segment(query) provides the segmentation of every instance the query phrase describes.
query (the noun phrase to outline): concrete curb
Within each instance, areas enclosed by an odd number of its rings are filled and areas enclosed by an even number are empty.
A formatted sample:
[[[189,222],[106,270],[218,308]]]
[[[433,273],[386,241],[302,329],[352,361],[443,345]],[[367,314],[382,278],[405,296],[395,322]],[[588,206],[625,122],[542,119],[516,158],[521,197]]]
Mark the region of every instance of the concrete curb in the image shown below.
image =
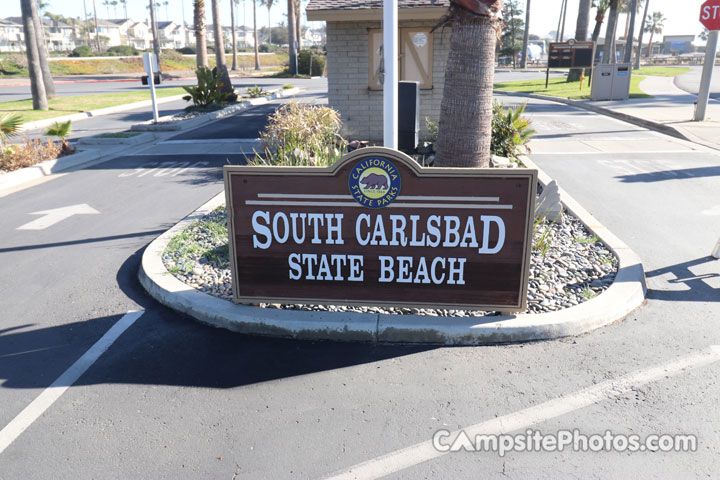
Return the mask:
[[[151,107],[153,101],[149,100],[142,101],[109,107],[88,112],[84,112],[45,119],[23,124],[21,128],[24,130],[30,130],[47,127],[57,122],[64,122],[69,120],[74,121],[121,112],[144,107]],[[156,103],[161,104],[183,99],[184,94],[156,99]]]
[[[111,145],[103,146],[101,150],[95,149],[91,149],[78,152],[68,156],[46,161],[33,166],[27,167],[1,175],[0,176],[0,192],[5,190],[39,178],[81,167],[90,163],[97,163],[116,155],[128,147],[125,145],[120,145],[115,148],[111,148],[118,143],[114,143]]]
[[[500,90],[495,90],[493,92],[505,95],[537,99],[556,102],[580,108],[611,117],[645,128],[649,129],[684,140],[697,143],[716,149],[719,147],[693,139],[671,126],[627,114],[582,101],[573,100],[565,98],[531,93],[515,92]]]
[[[272,94],[261,98],[252,99],[217,111],[204,114],[190,119],[156,124],[149,122],[145,122],[133,125],[130,131],[179,131],[193,128],[218,119],[226,117],[245,110],[251,107],[266,104],[270,101],[294,95],[300,92],[300,88],[295,87],[291,89],[282,89],[274,91]],[[162,118],[168,119],[172,118],[172,116]]]
[[[206,324],[243,333],[303,339],[371,342],[380,343],[424,343],[454,345],[473,345],[555,339],[587,332],[620,320],[644,303],[646,288],[643,268],[639,257],[561,189],[565,205],[616,254],[619,262],[619,270],[614,283],[602,294],[582,304],[556,312],[467,318],[358,313],[313,312],[271,309],[240,305],[205,294],[183,283],[167,271],[162,261],[162,253],[173,236],[192,222],[225,202],[224,192],[218,195],[152,242],[143,254],[139,275],[140,282],[152,297],[170,308],[187,314]],[[539,169],[541,183],[547,184],[551,179]],[[537,168],[529,159],[524,159],[530,168]]]
[[[79,139],[78,145],[98,145],[102,146],[111,145],[124,145],[128,146],[137,145],[148,143],[155,139],[156,135],[151,132],[146,132],[144,133],[140,133],[130,137],[109,137],[100,135],[96,136],[86,137]]]

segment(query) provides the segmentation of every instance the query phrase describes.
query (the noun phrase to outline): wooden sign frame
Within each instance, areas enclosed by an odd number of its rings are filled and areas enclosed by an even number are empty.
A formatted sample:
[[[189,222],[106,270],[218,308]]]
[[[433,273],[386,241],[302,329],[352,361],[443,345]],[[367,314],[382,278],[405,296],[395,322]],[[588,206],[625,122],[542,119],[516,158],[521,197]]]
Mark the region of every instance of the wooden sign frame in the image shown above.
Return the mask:
[[[228,229],[234,301],[240,303],[321,304],[463,309],[510,312],[525,310],[527,294],[538,171],[530,169],[425,168],[401,152],[381,147],[352,151],[331,167],[225,166],[223,170],[228,214]],[[300,269],[301,278],[293,279],[298,264],[291,263],[291,247],[309,252],[324,248],[330,253],[360,252],[368,261],[361,276],[368,280],[351,284],[342,276],[338,265],[336,278],[310,278],[310,274]],[[433,257],[447,260],[448,283],[440,286],[418,282],[419,270],[410,285],[399,285],[402,268],[398,262],[396,282],[378,284],[391,274],[385,265],[379,267],[373,260],[388,259],[382,252],[397,252],[395,260],[410,258],[404,255],[452,254],[465,247],[470,260],[452,257]],[[472,235],[458,244],[424,246],[407,242],[400,245],[404,233],[396,236],[395,223],[403,215],[416,225],[415,210],[424,212],[429,226],[431,216],[443,216],[446,243],[450,219],[458,217],[482,228],[472,227]],[[322,207],[322,212],[343,212],[315,214],[328,216],[327,241],[331,243],[330,225],[338,215],[335,241],[343,239],[343,245],[312,245],[305,241],[313,230],[309,225],[303,228],[303,242],[297,243],[296,231],[290,233],[301,213],[286,214],[285,211],[316,212]],[[378,177],[376,189],[388,189],[383,198],[368,201],[358,187],[360,181],[369,195],[373,195],[373,186],[358,173],[367,160],[384,160],[398,172],[397,179],[389,175],[390,183]],[[373,221],[387,222],[384,216],[393,217],[392,242],[369,246]],[[475,192],[475,186],[494,193],[485,198],[480,190],[472,196],[442,196],[444,192]],[[489,300],[495,280],[503,289],[497,301]],[[497,271],[476,271],[486,257]],[[484,290],[468,284],[476,277],[482,278]],[[362,244],[359,224],[361,215],[366,234]],[[502,243],[499,254],[488,247],[494,241],[495,248]],[[263,248],[269,249],[265,257],[254,252]],[[317,217],[313,240],[319,239]],[[511,189],[507,195],[495,194],[503,188]],[[411,191],[419,185],[424,196]],[[282,273],[279,266],[282,259],[286,262]],[[276,229],[270,234],[271,217]],[[471,301],[481,295],[486,301]],[[471,242],[476,230],[478,242]],[[472,216],[468,212],[488,212]],[[433,283],[437,283],[433,263]],[[509,218],[507,225],[500,214]],[[240,270],[239,259],[242,255],[243,263]],[[339,279],[343,282],[322,281]],[[455,279],[459,284],[449,286]],[[459,292],[455,298],[450,292]]]
[[[548,59],[546,71],[546,89],[548,88],[549,80],[549,72],[550,68],[587,68],[591,69],[591,74],[588,78],[588,87],[590,84],[590,78],[592,74],[592,70],[594,65],[595,51],[596,46],[595,42],[589,41],[577,41],[572,39],[567,42],[550,42],[548,49]],[[565,55],[570,57],[564,57],[570,59],[570,64],[566,66],[550,66],[552,54],[557,54],[561,49]],[[577,64],[576,57],[577,50],[591,50],[589,63]]]

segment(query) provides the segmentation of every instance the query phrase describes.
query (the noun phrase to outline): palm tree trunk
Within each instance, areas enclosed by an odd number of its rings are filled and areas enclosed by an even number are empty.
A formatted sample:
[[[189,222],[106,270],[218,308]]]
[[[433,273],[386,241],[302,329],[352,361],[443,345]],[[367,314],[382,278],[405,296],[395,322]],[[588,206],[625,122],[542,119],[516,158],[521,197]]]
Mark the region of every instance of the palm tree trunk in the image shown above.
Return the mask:
[[[41,69],[47,98],[51,99],[56,97],[56,93],[53,80],[48,63],[48,56],[43,27],[37,9],[37,5],[34,0],[31,4],[32,10],[32,15],[36,38],[38,54]]]
[[[255,70],[260,71],[259,54],[258,36],[257,23],[256,0],[251,0],[253,5],[253,15],[254,37],[254,48]]]
[[[577,20],[576,25],[575,39],[578,41],[586,41],[589,25],[591,4],[591,0],[580,0]],[[583,69],[570,69],[568,76],[568,82],[578,81],[582,75]]]
[[[222,30],[222,26],[219,9],[219,0],[211,0],[212,14],[214,26],[214,33],[216,61],[216,65],[219,72],[220,72],[222,84],[221,90],[229,94],[230,95],[229,100],[234,101],[238,98],[234,93],[234,89],[231,82],[225,60],[225,53]]]
[[[232,48],[233,52],[232,57],[232,70],[234,71],[238,69],[237,56],[236,26],[235,23],[235,13],[234,0],[230,0],[231,6],[230,13],[231,11],[231,18],[232,40]]]
[[[34,22],[32,16],[34,0],[21,0],[21,10],[25,39],[28,62],[28,67],[31,84],[32,101],[34,110],[48,110],[48,104],[42,74],[39,58],[37,39],[34,29]]]
[[[292,75],[297,75],[297,52],[295,46],[296,39],[295,26],[296,25],[295,18],[294,0],[288,0],[288,37],[289,59],[289,70]]]
[[[204,0],[194,0],[194,6],[193,17],[196,46],[196,67],[199,68],[208,66],[206,33]]]
[[[269,4],[268,9],[268,33],[267,42],[268,44],[272,44],[272,39],[271,20],[271,7]]]
[[[490,163],[491,132],[495,45],[497,36],[498,19],[489,16],[473,14],[456,5],[451,5],[452,30],[450,42],[450,48],[445,71],[445,79],[439,125],[436,166],[443,167],[488,167]],[[488,6],[492,12],[497,12],[501,5],[501,1],[483,0],[484,5]]]
[[[602,63],[605,64],[611,63],[611,57],[612,59],[612,63],[615,63],[615,53],[614,48],[616,31],[618,16],[618,0],[612,0],[610,4],[610,12],[606,29],[605,42],[604,46]]]
[[[597,42],[604,20],[606,10],[602,10],[598,9],[596,13],[595,24],[593,32],[591,37],[591,41]]]
[[[296,52],[299,53],[302,48],[302,39],[301,16],[301,0],[295,0],[295,14],[296,26],[295,30],[296,34],[297,47]]]
[[[531,0],[526,0],[526,13],[525,26],[523,40],[522,52],[520,68],[525,69],[527,66],[527,54],[529,39],[530,13]]]
[[[648,10],[650,0],[645,0],[645,7],[643,16],[639,32],[638,46],[637,50],[637,54],[635,58],[634,69],[636,70],[640,68],[640,58],[642,54],[642,43],[645,26]]]
[[[647,50],[646,55],[646,57],[650,57],[652,48],[652,45],[654,33],[654,26],[653,24],[653,28],[650,30],[651,34]]]

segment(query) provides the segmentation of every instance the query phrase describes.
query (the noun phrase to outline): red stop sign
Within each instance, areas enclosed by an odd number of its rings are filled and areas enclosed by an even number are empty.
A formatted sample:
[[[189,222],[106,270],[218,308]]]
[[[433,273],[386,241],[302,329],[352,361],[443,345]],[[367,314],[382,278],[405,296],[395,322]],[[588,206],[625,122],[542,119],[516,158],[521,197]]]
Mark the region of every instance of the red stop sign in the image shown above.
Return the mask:
[[[702,4],[700,12],[700,21],[709,31],[720,30],[720,0],[708,0]]]

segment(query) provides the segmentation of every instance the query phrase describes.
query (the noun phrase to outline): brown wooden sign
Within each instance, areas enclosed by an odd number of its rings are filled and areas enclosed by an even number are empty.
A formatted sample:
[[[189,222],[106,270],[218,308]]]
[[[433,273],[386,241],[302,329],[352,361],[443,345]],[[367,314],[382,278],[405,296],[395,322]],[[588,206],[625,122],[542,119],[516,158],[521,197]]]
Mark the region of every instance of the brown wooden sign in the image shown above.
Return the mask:
[[[567,42],[555,42],[549,44],[548,57],[548,68],[589,68],[593,67],[595,43],[590,42],[571,40]]]
[[[234,297],[235,302],[253,302],[467,308],[510,311],[525,310],[537,172],[529,169],[487,169],[423,168],[407,155],[385,148],[366,148],[350,153],[331,168],[224,166]]]

